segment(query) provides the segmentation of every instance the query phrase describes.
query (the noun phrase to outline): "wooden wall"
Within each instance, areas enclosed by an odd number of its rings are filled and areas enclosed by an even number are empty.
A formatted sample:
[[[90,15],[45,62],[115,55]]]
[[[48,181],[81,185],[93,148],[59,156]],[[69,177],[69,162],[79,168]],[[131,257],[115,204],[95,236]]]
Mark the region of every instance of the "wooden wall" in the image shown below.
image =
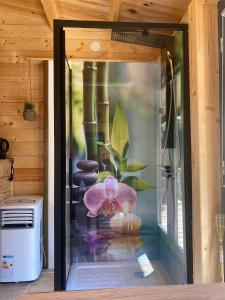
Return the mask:
[[[218,58],[219,54],[218,45],[218,30],[217,25],[218,19],[217,4],[218,0],[192,0],[189,10],[190,63],[191,115],[192,147],[193,213],[194,270],[194,283],[201,283],[214,282],[219,280],[218,261],[218,250],[217,235],[215,225],[215,216],[218,211],[219,213],[221,197],[220,193],[221,189],[220,164],[220,116],[219,93],[219,81]]]
[[[14,192],[16,194],[41,194],[43,189],[43,141],[44,143],[43,129],[43,63],[36,63],[31,65],[33,102],[35,103],[35,109],[37,113],[37,120],[33,122],[24,120],[22,115],[23,111],[24,101],[30,101],[30,92],[27,81],[29,82],[27,72],[29,66],[25,63],[16,64],[14,63],[0,63],[0,136],[9,140],[10,144],[10,155],[15,159],[15,178],[13,186]]]
[[[13,188],[15,194],[43,194],[43,158],[44,126],[43,122],[44,112],[44,77],[44,66],[42,61],[31,61],[31,78],[32,90],[30,93],[29,84],[29,57],[45,57],[47,52],[49,56],[49,43],[48,39],[52,34],[45,17],[41,2],[37,0],[10,0],[4,1],[0,0],[0,136],[9,140],[10,144],[10,153],[15,160],[15,178]],[[31,92],[37,115],[37,120],[33,122],[24,120],[22,114],[25,101],[30,101],[31,97]]]
[[[48,22],[41,0],[0,0],[0,137],[7,138],[10,142],[10,153],[15,159],[15,171],[14,194],[38,194],[43,192],[43,157],[44,127],[43,129],[44,103],[44,68],[42,59],[53,58],[53,34]],[[149,61],[157,59],[159,55],[159,50],[140,46],[127,44],[125,49],[121,43],[110,42],[110,33],[104,34],[101,40],[101,50],[97,53],[90,50],[91,36],[89,32],[83,33],[79,36],[76,32],[75,39],[72,32],[70,35],[70,49],[72,58],[84,58],[102,59],[103,56],[109,53],[106,58],[113,60],[138,60]],[[25,101],[30,101],[30,96],[28,72],[28,64],[30,57],[32,60],[31,66],[32,88],[32,95],[37,113],[37,121],[34,122],[24,121],[22,116],[23,110],[23,105]]]

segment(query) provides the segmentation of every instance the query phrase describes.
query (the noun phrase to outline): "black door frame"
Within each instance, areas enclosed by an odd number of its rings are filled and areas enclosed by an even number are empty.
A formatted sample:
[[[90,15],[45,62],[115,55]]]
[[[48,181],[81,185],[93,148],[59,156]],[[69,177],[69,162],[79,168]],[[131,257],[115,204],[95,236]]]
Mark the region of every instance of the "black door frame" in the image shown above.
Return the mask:
[[[188,24],[146,23],[116,22],[90,21],[58,20],[54,20],[54,114],[55,158],[54,209],[54,218],[55,222],[54,233],[55,242],[54,246],[55,252],[55,268],[54,285],[56,291],[66,290],[65,249],[66,242],[65,229],[65,139],[65,50],[65,33],[64,28],[91,28],[104,29],[127,30],[146,30],[157,29],[167,31],[183,31],[184,78],[184,153],[185,199],[185,217],[186,241],[187,283],[193,283],[193,264],[192,241],[192,194],[191,149],[190,109],[189,78],[188,34]]]

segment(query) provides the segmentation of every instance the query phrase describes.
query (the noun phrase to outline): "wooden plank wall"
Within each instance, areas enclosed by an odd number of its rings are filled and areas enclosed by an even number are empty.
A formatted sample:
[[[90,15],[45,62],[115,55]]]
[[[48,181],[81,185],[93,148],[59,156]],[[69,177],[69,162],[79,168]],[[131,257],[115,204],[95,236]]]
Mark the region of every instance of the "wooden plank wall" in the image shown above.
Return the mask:
[[[190,68],[191,112],[192,148],[192,164],[193,196],[193,226],[194,258],[194,283],[201,283],[214,282],[219,280],[218,261],[218,249],[217,236],[215,226],[215,214],[220,210],[221,190],[220,163],[220,115],[219,94],[218,45],[218,30],[217,25],[218,19],[217,4],[218,0],[193,0],[189,7],[189,27],[190,49]]]
[[[0,0],[0,63],[27,63],[27,58],[33,58],[44,59],[53,57],[53,34],[46,17],[42,4],[40,0]],[[154,49],[143,46],[127,44],[124,49],[124,44],[112,41],[110,41],[110,34],[105,36],[104,32],[100,42],[101,46],[100,50],[97,52],[92,51],[90,47],[92,42],[96,40],[98,34],[102,35],[102,30],[93,36],[93,32],[80,30],[70,37],[68,41],[67,56],[69,58],[86,60],[87,59],[100,60],[104,59],[126,61],[134,60],[139,61],[149,61],[156,60],[160,53],[159,49]]]
[[[46,17],[42,4],[40,0],[0,0],[0,136],[9,140],[10,144],[11,154],[15,159],[15,170],[14,193],[19,194],[28,193],[33,194],[42,193],[43,189],[43,145],[44,137],[43,122],[44,108],[43,101],[45,100],[43,95],[44,81],[44,68],[42,59],[53,58],[53,34]],[[110,33],[105,36],[101,43],[101,51],[97,53],[90,50],[90,32],[83,31],[82,33],[70,34],[69,48],[71,57],[100,59],[109,52],[107,58],[114,60],[141,60],[149,61],[157,59],[159,55],[159,50],[152,50],[151,48],[126,44],[126,51],[124,51],[124,45],[120,43],[110,42]],[[36,58],[40,61],[32,61],[31,66],[32,88],[32,94],[37,113],[37,121],[33,122],[24,121],[22,116],[24,101],[30,100],[29,82],[28,73],[28,62],[29,58]],[[85,42],[81,41],[85,38]]]
[[[33,100],[37,114],[37,120],[33,122],[24,120],[22,115],[23,111],[24,101],[30,101],[30,91],[27,85],[28,77],[27,72],[28,68],[28,64],[24,63],[17,64],[13,63],[0,63],[0,136],[9,140],[10,144],[10,155],[15,159],[15,178],[13,186],[15,194],[42,194],[43,188],[43,117],[43,63],[31,64],[32,84],[32,93],[34,93]]]
[[[43,11],[41,1],[37,0],[8,0],[6,1],[0,0],[0,136],[9,140],[10,144],[10,154],[15,158],[15,178],[13,186],[14,194],[43,194],[43,153],[44,131],[43,116],[44,118],[44,93],[44,66],[42,61],[31,61],[31,73],[32,95],[33,100],[37,114],[37,120],[33,122],[24,120],[22,115],[23,111],[24,102],[31,100],[29,85],[29,57],[45,57],[46,55],[52,55],[52,48],[49,50],[49,38],[52,34]]]

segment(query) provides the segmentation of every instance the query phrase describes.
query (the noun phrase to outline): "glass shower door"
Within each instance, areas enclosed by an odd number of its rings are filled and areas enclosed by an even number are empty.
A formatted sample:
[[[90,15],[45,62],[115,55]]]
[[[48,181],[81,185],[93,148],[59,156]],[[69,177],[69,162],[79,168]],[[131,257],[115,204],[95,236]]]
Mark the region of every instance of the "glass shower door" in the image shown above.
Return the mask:
[[[140,24],[133,24],[134,28],[128,29],[126,24],[97,23],[97,28],[87,26],[95,24],[83,22],[85,28],[66,28],[67,39],[65,45],[66,51],[60,52],[70,58],[66,63],[65,80],[65,107],[61,109],[63,115],[65,110],[65,171],[66,177],[65,220],[63,230],[65,234],[64,245],[55,244],[65,251],[64,261],[59,261],[64,265],[66,281],[62,287],[71,290],[129,287],[191,282],[191,271],[187,257],[191,257],[191,249],[186,246],[191,243],[191,235],[187,240],[187,230],[191,223],[187,205],[191,200],[187,192],[190,188],[186,176],[190,175],[187,154],[189,150],[189,133],[186,128],[189,124],[187,69],[186,71],[187,57],[184,41],[187,37],[184,26],[171,24],[158,29],[156,24],[149,24],[149,29],[139,28]],[[127,61],[120,62],[118,49],[122,51],[136,51],[140,46],[145,48],[151,57],[145,61],[132,61],[133,53],[129,53]],[[162,188],[163,180],[165,184],[166,199],[162,200],[159,192]],[[158,220],[159,207],[163,203],[163,224]],[[62,201],[56,191],[56,206]],[[106,57],[115,56],[112,60],[101,60],[102,55]],[[60,102],[64,95],[60,93],[55,99]],[[87,36],[92,38],[87,45],[84,41]],[[170,43],[175,43],[179,51],[172,45],[170,50]],[[71,44],[77,52],[70,52]],[[60,211],[56,208],[57,215],[60,219]],[[179,41],[173,37],[179,34]],[[56,78],[64,80],[63,75]],[[74,22],[75,27],[81,24]],[[73,72],[67,68],[69,64]],[[62,164],[61,160],[55,163]]]
[[[68,278],[70,267],[72,263],[71,248],[71,218],[72,196],[72,176],[71,178],[72,170],[72,70],[67,60],[66,59],[65,72],[65,110],[66,130],[66,134],[65,138],[66,138],[65,144],[66,148],[66,177],[65,200],[65,241],[66,239],[65,248],[65,260],[66,264],[65,267],[66,275],[66,279]]]

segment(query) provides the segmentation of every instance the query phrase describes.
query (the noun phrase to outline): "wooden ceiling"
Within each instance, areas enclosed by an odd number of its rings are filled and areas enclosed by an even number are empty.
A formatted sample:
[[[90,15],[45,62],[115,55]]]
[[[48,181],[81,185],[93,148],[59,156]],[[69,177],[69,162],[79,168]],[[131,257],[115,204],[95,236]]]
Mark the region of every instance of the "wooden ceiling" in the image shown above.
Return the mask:
[[[185,14],[190,0],[135,0],[80,0],[39,0],[42,2],[50,27],[53,28],[53,19],[89,20],[112,21],[148,22],[179,23]],[[130,58],[137,56],[137,53],[141,53],[141,58],[144,60],[156,60],[160,53],[159,49],[152,49],[148,47],[130,45],[126,44],[126,58],[123,54],[124,45],[114,41],[110,41],[110,36],[109,38],[101,39],[101,51],[97,53],[92,53],[88,56],[94,59],[101,59],[103,55],[107,60],[108,58],[118,60],[120,56],[122,60]],[[68,57],[73,58],[78,57],[84,59],[87,57],[87,50],[90,54],[90,49],[91,37],[98,35],[98,31],[94,33],[86,31],[83,31],[83,37],[70,40],[66,49],[72,49],[74,45],[73,53],[68,54]]]
[[[106,21],[108,20],[113,21],[148,22],[179,23],[184,15],[191,0],[134,0],[82,0],[40,0],[42,3],[51,27],[53,18],[80,20],[101,20]]]
[[[191,0],[0,0],[0,55],[3,61],[10,59],[17,61],[19,57],[46,58],[52,57],[53,49],[53,37],[52,33],[53,23],[53,19],[92,20],[113,21],[179,23],[185,14],[188,6]],[[159,50],[143,46],[128,44],[125,45],[118,42],[110,41],[110,38],[106,38],[102,43],[101,51],[94,53],[90,49],[90,45],[93,40],[97,38],[97,35],[90,34],[83,31],[81,39],[75,38],[76,42],[68,41],[72,48],[72,52],[71,57],[78,59],[99,59],[126,60],[151,61],[158,57]],[[72,36],[71,40],[75,40]]]
[[[177,22],[179,23],[184,15],[191,0],[121,0],[59,0],[42,0],[50,3],[52,1],[57,9],[59,18],[66,19],[89,20],[108,20],[112,19],[111,14],[112,16],[113,5],[115,10],[120,10],[117,14],[120,21],[159,22]]]
[[[7,8],[15,9],[22,14],[29,11],[34,15],[44,15],[50,18],[81,20],[100,20],[104,21],[111,20],[142,22],[148,22],[179,23],[184,15],[191,0],[115,0],[0,0],[0,4],[2,7],[7,6]],[[0,10],[0,14],[4,14],[4,10]]]

